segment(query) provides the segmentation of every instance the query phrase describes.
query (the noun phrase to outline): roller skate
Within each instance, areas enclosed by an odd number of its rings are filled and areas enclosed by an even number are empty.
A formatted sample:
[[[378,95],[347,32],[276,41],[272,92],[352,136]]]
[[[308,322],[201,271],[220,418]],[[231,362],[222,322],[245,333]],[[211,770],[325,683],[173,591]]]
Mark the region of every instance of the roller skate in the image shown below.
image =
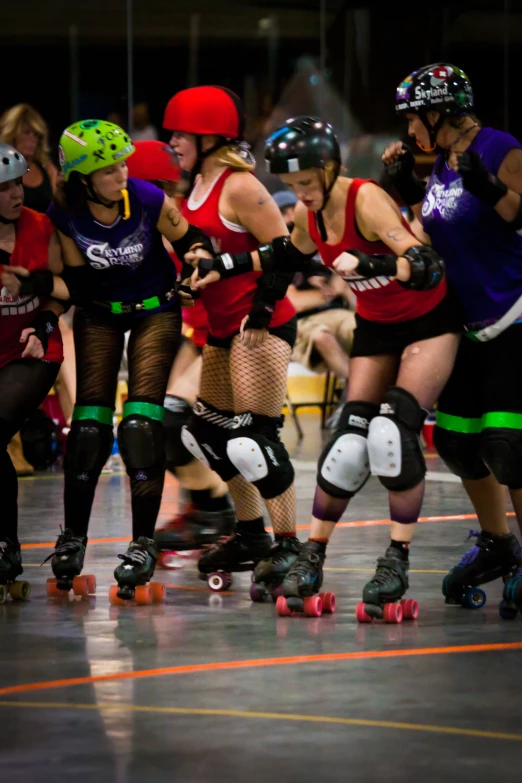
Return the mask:
[[[323,567],[325,560],[324,548],[320,543],[313,541],[307,541],[302,545],[300,553],[284,579],[282,586],[282,595],[277,598],[276,605],[276,611],[279,616],[291,616],[297,613],[312,617],[318,617],[325,613],[334,613],[336,605],[336,599],[334,593],[319,593],[323,580]]]
[[[206,581],[209,588],[215,592],[220,592],[228,589],[232,584],[232,572],[252,571],[259,562],[269,556],[272,540],[269,534],[265,533],[254,535],[243,533],[236,531],[232,536],[211,547],[208,551],[204,552],[198,562],[199,578]]]
[[[515,618],[519,612],[522,613],[522,568],[520,568],[506,580],[502,599],[499,606],[499,613],[501,618],[507,620]]]
[[[235,523],[235,514],[232,508],[224,511],[206,511],[193,506],[184,513],[177,515],[165,525],[154,533],[154,541],[159,551],[158,565],[167,569],[174,569],[183,567],[188,557],[187,553],[197,551],[219,542],[220,537],[232,535]]]
[[[264,602],[270,595],[275,602],[282,593],[282,584],[291,567],[295,562],[301,549],[301,544],[296,537],[281,536],[275,535],[275,543],[271,546],[268,558],[261,560],[254,569],[250,591],[250,596],[253,602]]]
[[[152,539],[141,536],[137,541],[131,541],[126,553],[118,556],[124,563],[114,570],[114,576],[118,584],[110,587],[109,598],[111,605],[122,606],[133,600],[138,605],[149,605],[153,603],[161,603],[165,596],[165,584],[157,582],[150,582],[155,570],[158,554],[156,546]]]
[[[80,575],[83,568],[86,548],[88,540],[86,536],[77,536],[67,527],[57,539],[54,552],[45,559],[44,563],[51,559],[51,565],[55,578],[47,578],[47,596],[52,597],[65,597],[72,588],[74,595],[85,597],[96,592],[96,579],[94,575]]]
[[[23,601],[28,600],[30,593],[30,586],[28,582],[24,581],[16,581],[16,578],[23,573],[20,545],[14,543],[8,539],[0,541],[0,604],[6,603],[7,595],[10,594],[12,599]]]
[[[407,553],[402,553],[394,547],[390,546],[386,551],[384,557],[378,558],[376,571],[374,577],[363,587],[363,601],[356,605],[356,620],[361,623],[371,623],[376,619],[383,620],[387,623],[399,624],[404,619],[416,619],[418,615],[418,602],[412,599],[402,599],[409,586],[408,574],[409,562]]]
[[[446,604],[457,605],[474,609],[483,607],[486,602],[486,593],[482,590],[478,586],[502,577],[506,581],[522,564],[522,550],[516,537],[512,534],[498,536],[482,531],[470,531],[469,538],[476,537],[476,544],[466,552],[457,566],[453,567],[443,580],[442,589]]]

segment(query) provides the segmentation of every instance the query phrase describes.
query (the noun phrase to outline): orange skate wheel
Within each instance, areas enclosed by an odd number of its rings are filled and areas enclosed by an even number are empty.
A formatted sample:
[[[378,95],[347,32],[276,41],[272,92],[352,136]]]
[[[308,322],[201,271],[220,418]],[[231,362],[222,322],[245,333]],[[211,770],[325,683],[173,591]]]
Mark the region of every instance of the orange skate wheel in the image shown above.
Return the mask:
[[[373,623],[373,618],[366,613],[365,606],[365,602],[359,602],[356,606],[356,618],[359,623]]]
[[[284,596],[280,596],[276,602],[276,610],[278,615],[284,617],[290,617],[293,613],[291,609],[287,605],[286,599]]]
[[[88,592],[90,594],[94,594],[96,591],[96,576],[94,575],[89,574],[88,576],[87,574]]]
[[[9,592],[13,600],[18,601],[28,601],[30,594],[30,584],[26,581],[15,581],[10,584],[9,588]]]
[[[161,603],[165,600],[166,590],[164,583],[153,582],[149,582],[149,586],[151,590],[152,598],[152,603]]]
[[[119,589],[118,585],[111,585],[109,592],[109,600],[111,605],[116,606],[124,606],[126,603],[126,601],[120,598],[117,594]]]
[[[148,585],[138,585],[135,590],[135,594],[134,598],[137,605],[148,605],[152,604],[153,598],[151,587]]]
[[[336,608],[336,597],[334,593],[320,593],[319,596],[322,602],[322,609],[323,613],[334,613]]]
[[[419,609],[418,602],[413,599],[403,599],[400,603],[402,608],[404,620],[414,619],[418,619]]]
[[[403,617],[403,612],[402,607],[400,603],[390,603],[384,605],[383,612],[383,618],[386,623],[395,624],[401,624]]]
[[[57,582],[56,578],[48,578],[46,584],[47,597],[57,598],[68,597],[68,591],[57,588]]]
[[[320,617],[322,614],[323,608],[321,599],[319,595],[311,596],[304,599],[304,612],[305,616],[312,617]]]
[[[87,575],[80,575],[73,578],[72,588],[75,595],[80,596],[88,595],[89,591],[89,586],[88,579]]]

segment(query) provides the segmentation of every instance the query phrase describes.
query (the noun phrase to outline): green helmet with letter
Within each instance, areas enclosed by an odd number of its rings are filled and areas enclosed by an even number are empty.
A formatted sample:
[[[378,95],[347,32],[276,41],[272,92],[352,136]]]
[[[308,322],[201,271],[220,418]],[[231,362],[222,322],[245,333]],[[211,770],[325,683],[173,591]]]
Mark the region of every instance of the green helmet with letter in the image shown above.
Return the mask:
[[[69,179],[70,174],[75,171],[82,175],[87,176],[101,169],[122,161],[134,153],[135,148],[128,134],[121,128],[115,124],[104,120],[90,119],[77,122],[67,127],[60,138],[59,149],[59,162],[65,181]]]

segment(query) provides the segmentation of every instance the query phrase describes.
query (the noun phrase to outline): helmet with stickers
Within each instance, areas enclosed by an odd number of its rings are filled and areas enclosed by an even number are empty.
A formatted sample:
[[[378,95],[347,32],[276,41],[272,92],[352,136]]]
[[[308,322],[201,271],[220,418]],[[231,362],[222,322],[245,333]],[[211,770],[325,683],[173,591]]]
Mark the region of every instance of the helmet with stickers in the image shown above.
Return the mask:
[[[21,177],[28,172],[28,165],[23,155],[10,145],[5,143],[0,143],[0,183],[7,182]]]
[[[60,165],[65,181],[69,179],[70,174],[75,171],[86,176],[98,170],[122,161],[134,153],[135,148],[128,134],[121,128],[113,123],[102,120],[90,119],[74,123],[65,130],[60,138],[59,149],[59,157]]]
[[[435,149],[435,140],[445,118],[451,115],[455,116],[464,115],[473,111],[474,103],[472,87],[469,79],[465,73],[455,65],[438,62],[424,67],[408,75],[399,85],[396,92],[395,107],[398,114],[403,115],[408,113],[419,115],[428,132],[431,143]],[[440,117],[434,125],[430,124],[427,118],[428,111],[435,111],[439,113]]]

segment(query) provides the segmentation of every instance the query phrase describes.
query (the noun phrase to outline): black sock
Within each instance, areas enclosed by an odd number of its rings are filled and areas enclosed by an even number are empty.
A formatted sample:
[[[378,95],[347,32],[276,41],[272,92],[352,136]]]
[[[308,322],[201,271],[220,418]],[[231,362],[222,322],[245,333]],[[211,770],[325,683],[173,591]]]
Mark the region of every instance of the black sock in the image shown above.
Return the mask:
[[[260,517],[252,520],[238,521],[236,529],[238,533],[249,535],[260,535],[265,533],[264,518]]]
[[[230,510],[231,505],[228,493],[219,497],[212,497],[211,490],[207,489],[202,490],[189,490],[192,503],[200,509],[204,511],[214,512]]]
[[[404,556],[402,557],[408,558],[409,553],[410,543],[408,542],[404,542],[398,541],[391,539],[390,547],[398,550]]]
[[[325,554],[328,543],[328,540],[315,538],[309,538],[308,541],[316,543],[319,546],[321,554]]]

